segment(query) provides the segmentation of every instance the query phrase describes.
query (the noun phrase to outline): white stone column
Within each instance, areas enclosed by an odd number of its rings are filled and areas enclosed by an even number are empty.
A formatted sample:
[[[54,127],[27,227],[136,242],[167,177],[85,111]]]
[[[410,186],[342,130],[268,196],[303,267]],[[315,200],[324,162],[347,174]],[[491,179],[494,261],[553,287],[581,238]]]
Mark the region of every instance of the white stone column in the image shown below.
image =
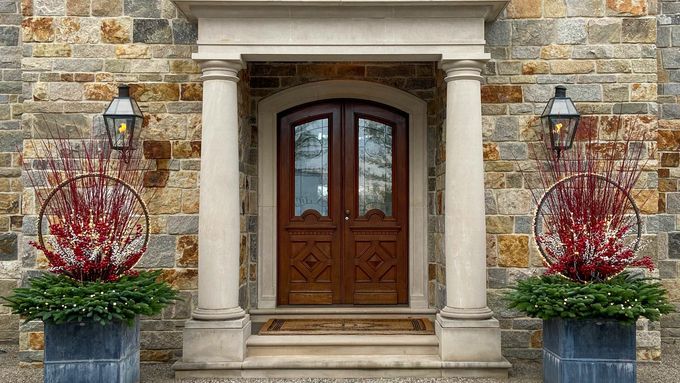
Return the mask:
[[[446,73],[447,93],[446,134],[445,215],[446,295],[446,305],[437,316],[437,331],[440,338],[440,351],[443,361],[502,361],[499,326],[486,302],[486,243],[481,101],[481,73],[484,62],[472,60],[442,61],[441,67]]]
[[[245,356],[245,340],[250,334],[250,317],[239,305],[240,204],[239,189],[239,147],[238,94],[237,90],[238,74],[243,64],[239,61],[211,60],[202,62],[203,98],[199,225],[198,304],[192,315],[193,319],[187,322],[184,334],[183,362],[211,362],[242,361]]]
[[[486,242],[483,153],[482,138],[481,94],[480,87],[482,62],[467,60],[441,63],[446,73],[447,95],[446,129],[445,222],[446,289],[447,293],[446,306],[441,312],[442,316],[449,318],[474,319],[488,319],[493,315],[486,303]]]

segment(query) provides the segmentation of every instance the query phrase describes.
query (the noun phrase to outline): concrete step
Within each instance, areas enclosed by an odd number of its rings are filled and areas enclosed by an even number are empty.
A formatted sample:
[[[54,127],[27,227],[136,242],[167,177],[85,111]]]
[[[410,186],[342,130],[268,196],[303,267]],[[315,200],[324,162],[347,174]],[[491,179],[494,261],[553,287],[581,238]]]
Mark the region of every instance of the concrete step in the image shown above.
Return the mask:
[[[394,356],[417,355],[438,355],[438,338],[434,335],[251,335],[247,341],[247,357],[276,356],[286,356],[290,355],[305,356],[316,356],[369,355],[387,355]]]

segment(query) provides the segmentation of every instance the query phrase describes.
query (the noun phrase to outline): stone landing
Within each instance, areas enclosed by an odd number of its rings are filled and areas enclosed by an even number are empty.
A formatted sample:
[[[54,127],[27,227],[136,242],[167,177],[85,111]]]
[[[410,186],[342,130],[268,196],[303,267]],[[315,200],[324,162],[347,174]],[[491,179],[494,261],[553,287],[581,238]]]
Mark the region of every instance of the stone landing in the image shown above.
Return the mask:
[[[439,338],[435,335],[307,335],[303,336],[277,335],[251,335],[247,341],[247,353],[243,362],[178,362],[173,366],[176,378],[199,377],[234,377],[269,378],[314,377],[320,378],[399,377],[483,377],[506,378],[511,364],[504,359],[497,362],[449,361],[442,361],[439,355]]]

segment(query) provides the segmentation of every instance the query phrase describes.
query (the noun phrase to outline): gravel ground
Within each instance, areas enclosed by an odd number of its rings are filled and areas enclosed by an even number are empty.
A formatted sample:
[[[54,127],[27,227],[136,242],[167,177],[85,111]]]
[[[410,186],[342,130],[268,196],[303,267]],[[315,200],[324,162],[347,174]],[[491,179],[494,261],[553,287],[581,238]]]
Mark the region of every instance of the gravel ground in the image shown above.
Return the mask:
[[[311,379],[307,378],[295,379],[196,379],[182,380],[183,383],[272,383],[278,382],[301,383],[332,383],[336,382],[349,383],[464,383],[535,383],[540,382],[540,372],[535,368],[518,368],[514,370],[519,374],[505,381],[489,379],[457,378],[441,379],[417,378],[385,379]],[[663,344],[662,349],[662,363],[639,363],[638,368],[638,383],[680,383],[680,344]],[[15,383],[37,383],[42,382],[42,369],[31,367],[18,367],[17,346],[13,344],[0,344],[0,382]],[[141,383],[170,383],[174,382],[172,370],[170,364],[142,364],[141,371]]]

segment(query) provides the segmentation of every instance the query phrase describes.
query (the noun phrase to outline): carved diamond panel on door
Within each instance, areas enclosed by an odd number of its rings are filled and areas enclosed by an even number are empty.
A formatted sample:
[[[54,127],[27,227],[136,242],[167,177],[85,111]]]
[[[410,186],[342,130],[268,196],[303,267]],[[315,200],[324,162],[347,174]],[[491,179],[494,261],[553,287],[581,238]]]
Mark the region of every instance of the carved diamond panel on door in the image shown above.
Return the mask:
[[[334,282],[333,273],[334,266],[333,261],[333,230],[308,230],[292,229],[288,232],[290,247],[288,262],[289,278],[289,285],[288,304],[308,304],[312,302],[316,304],[333,304],[334,289],[333,282]]]
[[[384,241],[368,238],[365,242],[358,238],[355,242],[356,248],[355,283],[364,283],[396,282],[396,268],[397,260],[395,256],[395,241]],[[366,233],[370,237],[376,238],[374,233]],[[356,237],[361,238],[361,233],[355,233]]]
[[[325,282],[327,283],[331,281],[330,274],[331,263],[330,252],[330,242],[320,242],[315,237],[304,242],[295,242],[295,238],[291,240],[292,250],[293,257],[291,261],[291,282],[295,283],[297,282],[306,283]]]
[[[372,232],[355,232],[355,246],[356,250],[355,267],[354,294],[353,298],[355,304],[398,304],[397,286],[398,276],[398,258],[395,233],[384,233],[384,234]]]
[[[408,304],[407,221],[408,217],[407,128],[405,116],[384,106],[347,100],[333,100],[297,108],[279,115],[278,148],[278,231],[278,304]]]
[[[350,227],[351,234],[354,244],[354,261],[352,266],[354,271],[353,292],[353,304],[401,304],[400,297],[402,282],[408,277],[405,273],[407,265],[403,264],[401,253],[403,245],[400,241],[400,228],[395,228],[388,222],[384,223],[384,213],[373,209],[364,222],[359,221],[355,226]]]

